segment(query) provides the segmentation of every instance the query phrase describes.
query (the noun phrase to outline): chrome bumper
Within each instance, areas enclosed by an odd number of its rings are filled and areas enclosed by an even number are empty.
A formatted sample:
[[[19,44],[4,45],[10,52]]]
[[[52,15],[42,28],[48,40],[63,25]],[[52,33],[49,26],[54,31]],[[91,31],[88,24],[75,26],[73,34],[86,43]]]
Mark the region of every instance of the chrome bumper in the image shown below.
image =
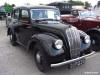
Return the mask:
[[[70,60],[63,62],[55,64],[51,64],[51,67],[56,67],[60,66],[74,62],[82,59],[91,55],[95,53],[94,51],[89,54],[85,55],[81,57],[79,57],[75,59]]]

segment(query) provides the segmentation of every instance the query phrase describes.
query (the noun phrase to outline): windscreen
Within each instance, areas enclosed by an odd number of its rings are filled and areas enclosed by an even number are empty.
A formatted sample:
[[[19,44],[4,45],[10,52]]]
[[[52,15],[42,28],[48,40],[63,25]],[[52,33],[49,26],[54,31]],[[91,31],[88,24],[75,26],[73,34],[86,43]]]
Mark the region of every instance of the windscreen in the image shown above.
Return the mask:
[[[92,11],[79,11],[79,14],[80,18],[96,18],[96,14]]]
[[[53,9],[31,9],[31,17],[33,20],[40,19],[51,19],[56,20],[54,19],[59,20],[60,20],[60,15],[59,10]]]

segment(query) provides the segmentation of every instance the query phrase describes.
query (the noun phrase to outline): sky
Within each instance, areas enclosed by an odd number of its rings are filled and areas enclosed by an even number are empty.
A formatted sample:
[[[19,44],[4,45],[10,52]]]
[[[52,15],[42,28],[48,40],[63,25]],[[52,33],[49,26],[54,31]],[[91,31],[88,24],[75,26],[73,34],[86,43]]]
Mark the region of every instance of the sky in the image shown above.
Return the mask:
[[[59,2],[62,1],[66,1],[68,0],[0,0],[0,6],[4,4],[4,3],[15,4],[17,6],[26,5],[24,4],[30,3],[32,5],[37,5],[41,3],[43,4],[47,4],[53,2],[57,2],[55,1]],[[96,5],[99,0],[75,0],[78,1],[83,1],[83,2],[87,1],[91,3],[93,7],[95,5]]]

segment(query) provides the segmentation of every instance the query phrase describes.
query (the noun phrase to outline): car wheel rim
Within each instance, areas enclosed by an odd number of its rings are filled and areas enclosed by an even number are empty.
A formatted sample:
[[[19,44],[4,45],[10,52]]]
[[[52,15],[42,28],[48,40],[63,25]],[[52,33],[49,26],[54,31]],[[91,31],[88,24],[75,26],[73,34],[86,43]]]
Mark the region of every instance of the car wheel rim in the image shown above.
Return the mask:
[[[92,44],[95,45],[96,43],[96,41],[94,40],[92,40]]]
[[[10,36],[10,40],[12,40],[12,33]]]
[[[41,63],[41,56],[39,52],[36,54],[36,59],[39,64]]]

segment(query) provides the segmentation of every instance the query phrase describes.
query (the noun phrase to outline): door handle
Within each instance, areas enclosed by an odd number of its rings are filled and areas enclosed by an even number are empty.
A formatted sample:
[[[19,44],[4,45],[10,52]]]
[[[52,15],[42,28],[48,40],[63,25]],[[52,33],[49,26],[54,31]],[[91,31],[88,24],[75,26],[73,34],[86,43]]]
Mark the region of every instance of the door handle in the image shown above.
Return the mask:
[[[15,20],[13,23],[17,23]]]
[[[32,27],[29,26],[25,28],[27,28],[28,29]]]
[[[17,23],[16,19],[14,22],[13,20],[13,23]]]
[[[29,29],[33,26],[29,26],[25,27],[25,28]]]

